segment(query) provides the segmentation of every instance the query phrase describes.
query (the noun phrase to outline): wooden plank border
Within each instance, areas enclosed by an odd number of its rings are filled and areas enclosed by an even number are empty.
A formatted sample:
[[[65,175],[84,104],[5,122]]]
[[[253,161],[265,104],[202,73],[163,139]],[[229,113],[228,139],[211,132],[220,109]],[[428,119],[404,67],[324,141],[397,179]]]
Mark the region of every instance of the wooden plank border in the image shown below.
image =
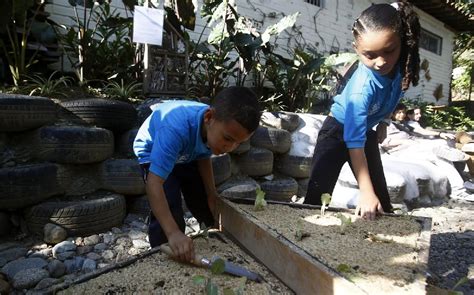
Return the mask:
[[[232,202],[223,198],[218,198],[217,206],[220,216],[220,224],[221,228],[269,269],[285,284],[298,294],[367,294],[365,290],[348,280],[312,256],[268,226],[259,223],[257,219],[242,210]],[[430,243],[431,218],[416,217],[422,226],[421,232],[416,244],[419,250],[419,262],[427,268]],[[426,287],[426,277],[420,277],[420,290]],[[297,208],[305,208],[309,206],[313,209],[321,208],[319,206],[303,205],[298,204]],[[249,200],[242,200],[234,199],[233,201],[248,203]],[[335,209],[330,211],[351,211],[346,209]],[[386,214],[392,216],[400,216],[392,214]]]
[[[217,205],[220,216],[220,222],[225,232],[229,234],[236,240],[269,269],[285,284],[298,294],[325,294],[344,295],[349,294],[353,295],[366,293],[357,286],[350,282],[334,271],[312,257],[279,234],[272,229],[263,224],[259,224],[257,220],[234,205],[229,201],[219,197]]]

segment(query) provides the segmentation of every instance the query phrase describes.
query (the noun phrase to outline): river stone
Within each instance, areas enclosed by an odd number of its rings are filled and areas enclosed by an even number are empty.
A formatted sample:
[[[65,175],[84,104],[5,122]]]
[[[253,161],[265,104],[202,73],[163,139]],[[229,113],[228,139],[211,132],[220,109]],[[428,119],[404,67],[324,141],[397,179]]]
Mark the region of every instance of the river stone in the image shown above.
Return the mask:
[[[54,278],[58,278],[65,274],[66,270],[64,263],[58,260],[54,259],[48,265],[48,270],[50,274],[50,276]]]
[[[86,272],[90,272],[95,270],[97,267],[97,265],[95,261],[91,259],[85,259],[83,264],[82,266],[82,270]]]
[[[25,256],[27,253],[28,251],[29,250],[23,247],[19,247],[17,248],[11,248],[0,252],[0,260],[3,259],[7,262],[9,262]]]
[[[52,252],[54,257],[61,253],[73,251],[76,251],[77,246],[72,242],[70,241],[64,241],[62,242],[57,244],[53,247]]]
[[[50,223],[47,223],[44,227],[44,236],[43,238],[45,242],[51,244],[55,244],[59,243],[63,241],[67,238],[67,232],[65,229],[58,225]]]
[[[6,274],[9,279],[13,279],[16,274],[20,271],[22,270],[34,268],[35,269],[40,269],[44,267],[48,264],[44,259],[38,258],[25,258],[27,259],[15,260],[8,263],[1,269],[2,273]]]
[[[88,245],[92,246],[98,244],[100,242],[100,238],[98,234],[90,236],[84,238],[84,245]]]
[[[44,278],[35,286],[34,290],[40,290],[48,288],[55,284],[59,283],[60,281],[59,279],[55,278]]]
[[[37,283],[43,279],[48,277],[49,275],[48,271],[44,269],[34,268],[30,268],[28,269],[24,269],[17,272],[14,277],[12,281],[12,285],[17,289],[28,289],[34,287]]]

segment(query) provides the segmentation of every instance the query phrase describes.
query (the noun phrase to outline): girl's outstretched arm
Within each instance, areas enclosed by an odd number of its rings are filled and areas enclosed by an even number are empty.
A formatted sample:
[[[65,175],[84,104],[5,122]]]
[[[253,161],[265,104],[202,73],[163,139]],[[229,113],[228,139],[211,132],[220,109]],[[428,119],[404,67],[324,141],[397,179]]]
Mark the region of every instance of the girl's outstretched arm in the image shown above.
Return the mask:
[[[374,220],[377,212],[383,213],[382,205],[379,200],[374,191],[370,176],[367,162],[364,151],[364,148],[356,148],[352,149],[349,149],[350,158],[354,174],[357,180],[359,187],[360,191],[360,195],[357,207],[356,208],[356,215],[360,215],[364,218],[370,220]]]

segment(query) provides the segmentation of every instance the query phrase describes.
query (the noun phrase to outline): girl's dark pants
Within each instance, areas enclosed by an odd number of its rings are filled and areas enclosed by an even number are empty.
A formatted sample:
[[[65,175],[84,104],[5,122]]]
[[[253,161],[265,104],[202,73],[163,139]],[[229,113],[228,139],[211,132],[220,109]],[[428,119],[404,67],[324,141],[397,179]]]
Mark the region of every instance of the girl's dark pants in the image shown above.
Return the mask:
[[[341,169],[345,162],[348,160],[352,170],[353,170],[350,160],[349,151],[343,139],[343,125],[338,122],[334,117],[328,116],[324,122],[319,133],[314,153],[310,177],[305,202],[307,204],[321,205],[321,195],[324,193],[332,194]],[[385,212],[392,212],[392,208],[384,174],[377,139],[376,131],[370,130],[367,133],[367,138],[365,146],[365,153],[367,160],[370,177],[376,194]]]
[[[185,231],[184,212],[183,213],[181,193],[183,196],[187,207],[200,224],[204,223],[207,227],[214,226],[214,219],[207,202],[207,196],[201,176],[198,170],[196,161],[183,164],[176,164],[174,168],[164,183],[164,190],[170,210],[175,221],[183,233]],[[151,247],[155,247],[167,242],[167,238],[159,223],[151,211],[148,232],[149,236],[149,240]],[[148,173],[149,164],[141,164],[144,175],[145,184]]]

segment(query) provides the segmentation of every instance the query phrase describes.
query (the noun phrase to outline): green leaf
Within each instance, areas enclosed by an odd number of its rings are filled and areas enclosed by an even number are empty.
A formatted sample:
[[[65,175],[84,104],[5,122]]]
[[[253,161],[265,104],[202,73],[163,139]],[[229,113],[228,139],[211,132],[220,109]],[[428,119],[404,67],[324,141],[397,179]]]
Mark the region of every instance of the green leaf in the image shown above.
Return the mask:
[[[262,35],[262,41],[263,43],[267,43],[270,39],[271,36],[279,34],[286,29],[293,26],[296,22],[297,17],[299,16],[299,12],[297,12],[291,15],[287,16],[286,16],[280,20],[277,24],[272,25],[266,28],[266,29]]]
[[[197,275],[192,278],[193,282],[194,283],[198,285],[205,285],[206,283],[206,278],[204,276],[200,275]]]
[[[217,285],[216,285],[209,279],[206,286],[207,295],[218,295],[218,289]]]
[[[331,200],[331,195],[327,193],[323,193],[321,196],[321,200],[323,205],[324,206],[329,204]]]
[[[225,262],[223,259],[219,258],[218,258],[214,260],[211,266],[211,272],[216,275],[221,274],[224,272],[225,266]]]
[[[264,198],[266,193],[259,188],[257,188],[256,193],[256,197],[254,205],[254,211],[263,211],[267,205],[267,203]]]

